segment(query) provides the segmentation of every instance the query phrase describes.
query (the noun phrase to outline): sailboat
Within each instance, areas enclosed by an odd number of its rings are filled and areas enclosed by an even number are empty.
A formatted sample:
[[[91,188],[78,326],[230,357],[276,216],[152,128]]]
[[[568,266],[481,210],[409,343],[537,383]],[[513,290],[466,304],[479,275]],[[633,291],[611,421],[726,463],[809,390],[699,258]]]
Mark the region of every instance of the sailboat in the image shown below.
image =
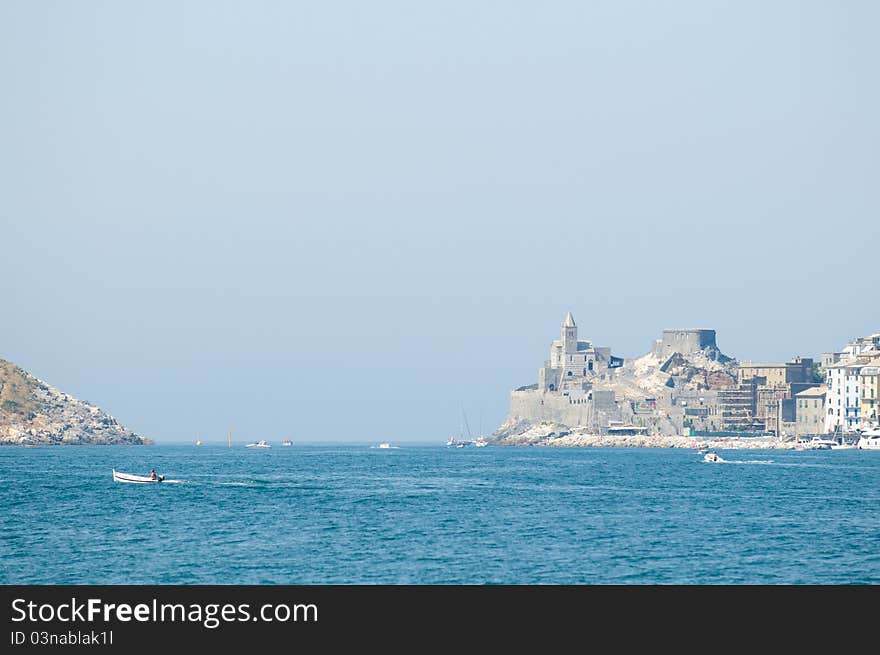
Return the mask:
[[[472,437],[466,415],[463,409],[462,414],[463,420],[460,424],[459,438],[451,437],[447,442],[448,447],[462,448],[476,444],[472,439]],[[463,440],[463,427],[467,427],[468,440]]]
[[[202,444],[202,442],[199,435],[197,434],[196,446],[201,446]]]
[[[482,412],[480,415],[478,437],[473,442],[474,447],[484,447],[488,445],[488,444],[482,433]]]

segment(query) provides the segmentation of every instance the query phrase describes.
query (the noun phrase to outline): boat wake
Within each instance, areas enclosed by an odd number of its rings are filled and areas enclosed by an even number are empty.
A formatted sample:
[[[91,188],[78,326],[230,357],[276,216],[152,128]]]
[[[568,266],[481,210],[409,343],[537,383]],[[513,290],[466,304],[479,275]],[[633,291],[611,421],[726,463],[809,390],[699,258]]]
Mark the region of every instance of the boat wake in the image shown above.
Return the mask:
[[[761,464],[763,465],[772,464],[776,463],[772,460],[723,460],[719,463],[738,464]]]
[[[187,480],[168,479],[164,479],[166,480],[163,480],[163,484],[184,484],[188,482]]]

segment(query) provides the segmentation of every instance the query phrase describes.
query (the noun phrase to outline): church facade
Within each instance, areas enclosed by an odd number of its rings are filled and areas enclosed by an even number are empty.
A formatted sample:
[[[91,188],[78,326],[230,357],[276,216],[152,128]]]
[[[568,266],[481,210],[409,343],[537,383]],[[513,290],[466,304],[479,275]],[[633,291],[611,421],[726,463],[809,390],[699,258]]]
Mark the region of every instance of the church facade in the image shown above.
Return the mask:
[[[538,389],[543,392],[584,391],[598,373],[610,367],[618,366],[623,361],[612,357],[610,348],[594,346],[591,341],[578,339],[577,326],[569,310],[561,327],[561,338],[551,342],[550,359],[545,361],[538,375]]]

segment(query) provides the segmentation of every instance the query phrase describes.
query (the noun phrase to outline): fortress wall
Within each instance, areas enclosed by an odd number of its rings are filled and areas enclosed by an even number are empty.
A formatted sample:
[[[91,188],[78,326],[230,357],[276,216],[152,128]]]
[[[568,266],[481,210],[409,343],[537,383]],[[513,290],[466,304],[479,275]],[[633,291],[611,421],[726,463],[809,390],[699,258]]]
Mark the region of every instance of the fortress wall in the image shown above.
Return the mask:
[[[683,416],[668,418],[664,415],[635,415],[629,402],[615,402],[613,392],[609,390],[593,390],[593,400],[580,403],[572,403],[567,396],[533,390],[511,392],[510,412],[507,419],[514,421],[526,420],[530,422],[549,422],[558,423],[573,427],[586,427],[604,434],[609,421],[622,421],[651,428],[653,432],[665,434],[681,434]],[[674,407],[672,414],[683,414],[682,408]]]
[[[574,403],[570,402],[569,397],[556,394],[545,394],[539,391],[511,391],[511,398],[509,418],[514,419],[524,419],[536,422],[544,421],[560,423],[573,426],[585,426],[592,425],[594,412],[592,402]]]

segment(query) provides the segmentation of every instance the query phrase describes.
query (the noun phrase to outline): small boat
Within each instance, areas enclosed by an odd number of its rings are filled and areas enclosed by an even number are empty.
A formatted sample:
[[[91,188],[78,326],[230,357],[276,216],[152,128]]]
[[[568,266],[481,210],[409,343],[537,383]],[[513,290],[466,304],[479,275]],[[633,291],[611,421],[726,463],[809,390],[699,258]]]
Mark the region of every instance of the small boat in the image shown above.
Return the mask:
[[[703,461],[711,463],[720,463],[725,461],[715,452],[714,451],[704,454]]]
[[[832,440],[813,437],[811,440],[798,442],[796,447],[801,450],[829,450],[838,445],[837,442]]]
[[[294,443],[290,440],[286,439],[281,442],[281,446],[292,446],[293,444]]]
[[[271,448],[271,447],[266,440],[261,440],[255,443],[251,443],[246,445],[247,448]]]
[[[860,437],[857,443],[857,448],[861,450],[880,450],[880,428],[874,428],[874,429],[864,432]]]
[[[387,449],[391,448],[391,446],[389,442],[383,442],[379,444],[378,448],[383,449]]]
[[[489,444],[488,443],[483,437],[479,437],[472,443],[476,447],[485,447]]]
[[[165,475],[159,475],[155,478],[148,476],[141,476],[116,472],[114,468],[112,471],[114,481],[119,482],[143,484],[144,483],[154,483],[163,482]]]

